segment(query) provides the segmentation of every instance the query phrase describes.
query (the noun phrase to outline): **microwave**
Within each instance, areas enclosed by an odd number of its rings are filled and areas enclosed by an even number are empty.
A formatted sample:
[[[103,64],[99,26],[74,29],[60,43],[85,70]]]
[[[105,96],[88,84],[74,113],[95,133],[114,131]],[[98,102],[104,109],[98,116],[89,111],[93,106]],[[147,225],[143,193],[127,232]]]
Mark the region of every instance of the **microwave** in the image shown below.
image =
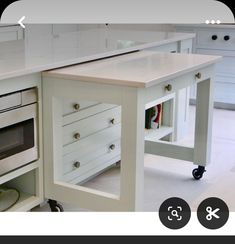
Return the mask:
[[[1,176],[38,159],[38,145],[37,112],[38,111],[37,104],[37,88],[33,88],[24,90],[13,93],[0,96],[0,176]]]

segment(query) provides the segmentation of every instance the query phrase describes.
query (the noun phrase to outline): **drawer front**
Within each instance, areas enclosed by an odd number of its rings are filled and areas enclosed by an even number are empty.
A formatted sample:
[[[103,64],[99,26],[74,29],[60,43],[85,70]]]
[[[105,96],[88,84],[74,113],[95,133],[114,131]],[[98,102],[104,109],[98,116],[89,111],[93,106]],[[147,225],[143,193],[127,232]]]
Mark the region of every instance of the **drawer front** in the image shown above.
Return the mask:
[[[208,79],[211,75],[214,69],[213,65],[207,67],[196,70],[178,77],[173,80],[166,81],[159,84],[155,86],[145,89],[145,102],[146,104],[145,109],[147,109],[158,104],[163,102],[174,97],[175,94],[180,91],[180,92],[187,87],[192,87],[196,85],[198,83]]]
[[[217,102],[227,103],[231,104],[235,104],[235,83],[226,83],[221,81],[219,82],[216,81],[215,84],[214,100]],[[225,80],[227,79],[223,79],[221,80]]]
[[[120,123],[121,121],[121,107],[119,106],[114,108],[97,114],[87,118],[78,121],[73,123],[74,124],[67,125],[63,127],[63,145],[66,145],[74,142],[81,139],[105,129],[113,126]]]
[[[113,108],[117,107],[117,105],[100,103],[94,105],[83,107],[83,109],[80,109],[69,114],[63,116],[63,124],[64,126],[70,124],[88,117]]]
[[[21,27],[19,26],[3,26],[5,27],[0,27],[0,42],[12,41],[17,40],[23,39],[23,31]]]
[[[196,49],[196,52],[200,54],[216,55],[223,56],[223,59],[219,62],[216,65],[216,74],[224,74],[225,76],[230,75],[235,76],[235,51],[230,51],[210,49],[198,49],[200,48]]]
[[[94,105],[98,104],[98,102],[90,101],[83,101],[67,100],[63,100],[63,116],[64,116],[77,112]]]
[[[215,29],[205,30],[198,30],[197,33],[197,38],[196,45],[199,46],[204,46],[209,47],[215,49],[230,49],[234,50],[235,48],[235,31],[233,31],[230,29],[224,30],[226,29],[220,30],[222,29],[213,28]]]
[[[216,75],[214,85],[214,101],[217,102],[227,103],[231,104],[235,104],[235,77],[228,76]],[[192,86],[194,87],[191,87],[191,92],[190,96],[192,99],[196,99],[196,86]]]
[[[96,150],[91,153],[86,154],[82,155],[80,153],[76,154],[68,155],[63,158],[63,174],[64,172],[63,178],[66,182],[87,173],[87,172],[92,170],[101,165],[107,162],[113,158],[120,156],[120,139],[117,140],[109,143],[96,149]],[[110,147],[115,145],[115,147],[111,149],[110,148]]]
[[[73,152],[77,152],[80,151],[81,153],[92,152],[98,148],[102,145],[105,145],[111,141],[118,140],[121,136],[121,126],[122,125],[118,124],[113,126],[94,134],[89,136],[70,144],[63,147],[63,155],[69,154]]]
[[[76,184],[87,181],[91,178],[92,178],[98,174],[103,170],[108,168],[110,166],[115,164],[116,162],[120,161],[120,155],[111,158],[109,155],[105,155],[104,157],[97,159],[93,162],[91,162],[93,166],[90,170],[86,171],[82,174],[77,173],[79,172],[72,172],[64,176],[63,180],[72,184]]]

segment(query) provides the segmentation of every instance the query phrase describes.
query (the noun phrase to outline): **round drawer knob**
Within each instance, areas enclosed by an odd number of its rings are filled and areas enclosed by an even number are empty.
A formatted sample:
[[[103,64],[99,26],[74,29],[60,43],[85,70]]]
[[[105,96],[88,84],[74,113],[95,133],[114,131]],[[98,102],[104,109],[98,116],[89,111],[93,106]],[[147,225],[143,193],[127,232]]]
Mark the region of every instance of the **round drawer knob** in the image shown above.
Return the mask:
[[[115,119],[113,117],[110,121],[111,124],[114,124],[115,123]]]
[[[74,106],[73,106],[76,111],[78,111],[80,108],[80,104],[74,104]]]
[[[79,161],[77,161],[72,165],[76,168],[79,168],[81,164]]]
[[[211,39],[212,37],[212,40],[217,40],[218,36],[217,38],[217,35],[212,35]]]
[[[227,41],[231,38],[230,37],[229,35],[225,35],[224,38],[225,41]]]
[[[169,85],[165,86],[165,90],[170,91],[172,90],[172,85],[171,84],[167,84]]]
[[[113,144],[111,144],[109,148],[110,150],[114,150],[115,149],[115,145]]]
[[[75,133],[74,135],[74,139],[79,140],[80,138],[80,134],[79,133]]]
[[[195,77],[198,79],[201,79],[201,73],[199,71],[196,75],[195,73]]]

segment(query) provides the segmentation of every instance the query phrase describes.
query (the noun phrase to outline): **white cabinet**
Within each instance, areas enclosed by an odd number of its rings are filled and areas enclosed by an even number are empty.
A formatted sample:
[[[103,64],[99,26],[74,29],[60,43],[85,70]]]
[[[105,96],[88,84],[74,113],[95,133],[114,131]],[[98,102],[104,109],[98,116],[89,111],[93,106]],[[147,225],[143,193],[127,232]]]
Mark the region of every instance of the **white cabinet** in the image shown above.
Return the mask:
[[[63,142],[62,151],[62,157],[61,164],[58,168],[58,179],[71,184],[80,184],[85,181],[96,175],[104,169],[119,161],[121,157],[120,145],[121,131],[121,107],[110,104],[100,103],[93,101],[73,100],[64,98],[57,102],[62,108],[60,120],[62,124],[62,133],[61,138]],[[189,88],[184,88],[177,91],[175,96],[168,98],[170,101],[161,101],[164,108],[163,123],[160,129],[146,131],[146,138],[154,138],[170,140],[177,140],[184,137],[187,131],[188,125]],[[192,38],[184,40],[150,48],[148,50],[159,52],[184,53],[190,53],[192,48]],[[176,112],[174,113],[172,105],[175,101],[175,108]],[[175,114],[174,119],[172,114]]]
[[[78,24],[53,24],[52,27],[52,33],[53,35],[57,35],[69,32],[73,32],[78,31]]]
[[[38,112],[37,121],[38,129],[37,127],[38,140],[38,144],[39,158],[28,164],[24,166],[18,168],[5,174],[0,176],[0,185],[7,187],[12,187],[17,189],[20,193],[20,198],[18,202],[12,207],[7,211],[28,211],[43,202],[44,198],[43,191],[43,161],[42,138],[42,107],[41,84],[41,76],[39,72],[35,74],[22,76],[20,77],[3,80],[0,81],[0,95],[3,95],[30,88],[37,88],[38,94],[37,110]]]
[[[60,180],[68,183],[77,184],[87,180],[101,171],[120,160],[121,119],[121,110],[120,106],[89,101],[85,101],[61,99],[62,109],[62,135],[63,147],[62,151],[63,156],[61,168],[61,172],[59,176]]]
[[[192,32],[196,33],[196,38],[193,45],[193,52],[200,54],[216,55],[223,56],[223,59],[216,65],[215,80],[215,88],[214,95],[215,107],[222,108],[235,109],[235,45],[235,29],[229,26],[219,26],[203,25],[205,26],[198,25],[192,26],[194,25],[182,25],[184,26],[177,25],[175,30],[182,32]],[[196,95],[196,90],[194,86],[191,91],[191,98],[194,103]]]
[[[14,25],[15,26],[0,26],[0,42],[3,42],[17,40],[23,39],[23,31],[22,27]]]
[[[210,56],[186,55],[172,54],[143,51],[84,64],[71,67],[53,70],[43,73],[44,132],[45,186],[45,196],[50,199],[77,205],[82,208],[103,211],[143,211],[144,161],[144,152],[193,162],[200,167],[192,171],[196,179],[201,178],[206,166],[210,161],[211,139],[211,117],[213,106],[211,92],[211,78],[213,74],[214,62],[219,59]],[[174,119],[174,106],[175,94],[180,90],[193,84],[197,84],[198,90],[198,101],[196,115],[195,144],[194,148],[178,145],[174,143],[160,141],[158,136],[145,135],[144,131],[145,123],[145,110],[164,102],[172,101],[168,104],[169,111],[163,109],[163,113],[171,114],[173,118],[164,125],[171,127]],[[104,110],[98,110],[93,114],[63,126],[63,99],[75,99],[75,105],[83,101],[97,101],[101,104],[116,104],[112,108]],[[115,190],[110,191],[94,188],[94,181],[89,185],[77,184],[112,164],[118,159],[121,151],[120,175],[114,181]],[[84,111],[90,108],[85,106]],[[107,185],[105,180],[101,183]],[[79,111],[74,113],[79,115]],[[96,104],[89,107],[97,106]]]

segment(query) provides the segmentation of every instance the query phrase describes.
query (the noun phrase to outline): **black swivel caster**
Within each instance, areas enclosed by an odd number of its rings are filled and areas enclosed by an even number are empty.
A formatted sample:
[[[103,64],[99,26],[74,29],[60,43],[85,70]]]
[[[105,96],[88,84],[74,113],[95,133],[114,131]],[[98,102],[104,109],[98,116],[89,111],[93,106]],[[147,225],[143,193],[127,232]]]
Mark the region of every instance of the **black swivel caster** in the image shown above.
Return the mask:
[[[205,171],[206,171],[204,166],[198,166],[198,168],[193,169],[192,174],[194,178],[195,179],[197,180],[201,179]]]
[[[119,168],[120,168],[121,164],[121,159],[119,162],[118,160],[115,164],[116,167]]]
[[[62,206],[63,205],[58,204],[57,201],[49,199],[48,201],[49,207],[50,205],[51,212],[64,212],[64,210]]]

